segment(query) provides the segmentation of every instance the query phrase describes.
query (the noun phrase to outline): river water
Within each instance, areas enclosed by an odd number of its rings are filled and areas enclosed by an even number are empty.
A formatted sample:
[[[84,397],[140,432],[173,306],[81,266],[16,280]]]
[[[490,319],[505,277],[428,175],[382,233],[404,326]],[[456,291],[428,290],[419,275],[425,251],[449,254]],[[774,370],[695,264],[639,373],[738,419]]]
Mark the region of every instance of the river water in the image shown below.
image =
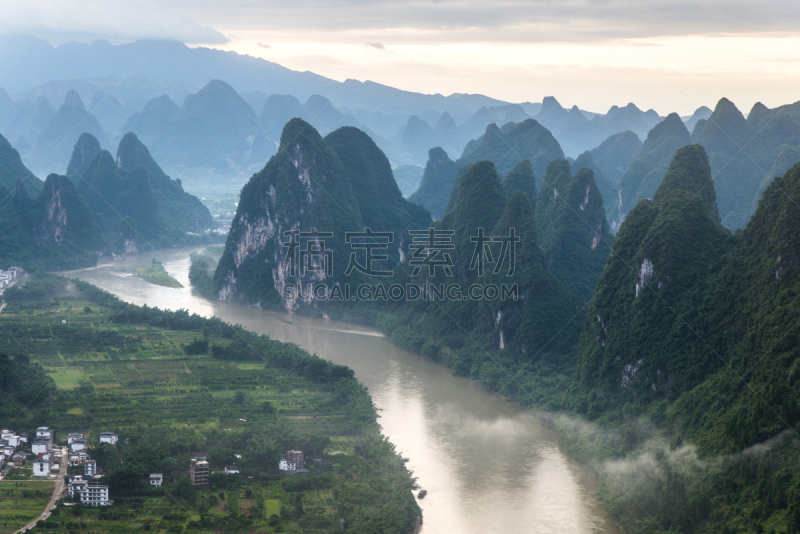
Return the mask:
[[[591,480],[566,458],[556,435],[515,405],[497,397],[476,382],[452,376],[450,370],[426,358],[397,348],[377,331],[363,327],[250,308],[234,304],[209,301],[193,294],[188,283],[189,250],[166,250],[141,255],[94,268],[64,273],[105,289],[128,302],[171,310],[184,309],[206,317],[213,316],[282,341],[295,343],[310,352],[353,369],[358,379],[367,386],[377,407],[383,432],[404,456],[410,457],[409,466],[428,495],[420,502],[424,519],[423,534],[612,533],[617,530],[604,518],[604,511],[594,500]],[[167,271],[185,286],[182,290],[151,285],[133,274],[133,267],[149,265],[153,256],[163,262]]]

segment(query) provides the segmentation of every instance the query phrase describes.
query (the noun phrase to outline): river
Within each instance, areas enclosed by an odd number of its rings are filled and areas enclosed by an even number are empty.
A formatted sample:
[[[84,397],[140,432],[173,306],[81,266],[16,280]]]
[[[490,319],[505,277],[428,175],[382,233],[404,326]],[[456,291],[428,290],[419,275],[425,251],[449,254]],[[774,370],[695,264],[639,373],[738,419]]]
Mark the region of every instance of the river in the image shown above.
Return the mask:
[[[295,343],[310,352],[353,369],[358,379],[367,386],[378,409],[383,432],[404,456],[410,457],[409,465],[428,495],[420,502],[423,512],[425,534],[616,533],[594,498],[591,480],[566,457],[557,436],[520,408],[489,392],[477,382],[453,376],[450,370],[422,356],[408,353],[392,345],[380,332],[368,328],[206,300],[192,293],[188,283],[189,250],[169,250],[143,254],[93,268],[65,273],[105,289],[128,302],[171,310],[184,309],[206,317],[214,316],[278,340]],[[153,256],[163,262],[167,271],[185,286],[182,290],[151,285],[133,274],[133,267],[149,265]]]

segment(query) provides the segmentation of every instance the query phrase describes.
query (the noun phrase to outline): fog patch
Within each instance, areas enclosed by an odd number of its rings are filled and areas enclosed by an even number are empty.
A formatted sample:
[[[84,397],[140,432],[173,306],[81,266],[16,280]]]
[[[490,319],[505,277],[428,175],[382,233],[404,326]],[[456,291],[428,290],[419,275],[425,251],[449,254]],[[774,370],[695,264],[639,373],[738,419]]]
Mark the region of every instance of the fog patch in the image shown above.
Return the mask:
[[[468,413],[450,402],[437,407],[436,419],[441,423],[456,429],[457,435],[464,438],[474,438],[504,442],[512,442],[532,438],[534,434],[531,430],[531,421],[523,417],[502,417],[482,418],[476,414]]]

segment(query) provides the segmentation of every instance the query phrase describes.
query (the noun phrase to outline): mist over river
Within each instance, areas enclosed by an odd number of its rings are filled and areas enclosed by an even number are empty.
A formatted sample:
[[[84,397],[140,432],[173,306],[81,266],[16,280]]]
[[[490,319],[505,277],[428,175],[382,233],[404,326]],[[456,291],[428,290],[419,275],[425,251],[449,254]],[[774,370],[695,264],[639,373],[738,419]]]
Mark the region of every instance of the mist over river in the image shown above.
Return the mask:
[[[189,256],[193,249],[155,251],[92,268],[65,273],[109,291],[125,301],[170,310],[186,309],[204,317],[214,316],[281,341],[290,342],[331,361],[351,367],[368,388],[377,407],[383,432],[404,456],[410,457],[409,466],[428,495],[419,502],[423,510],[424,534],[612,533],[617,531],[604,519],[605,511],[595,502],[591,480],[567,459],[556,435],[514,404],[492,394],[477,382],[453,376],[450,370],[422,356],[408,353],[392,345],[378,330],[207,300],[193,294],[188,282]],[[134,274],[133,267],[149,265],[153,257],[163,262],[166,270],[186,287],[180,290],[150,284]]]

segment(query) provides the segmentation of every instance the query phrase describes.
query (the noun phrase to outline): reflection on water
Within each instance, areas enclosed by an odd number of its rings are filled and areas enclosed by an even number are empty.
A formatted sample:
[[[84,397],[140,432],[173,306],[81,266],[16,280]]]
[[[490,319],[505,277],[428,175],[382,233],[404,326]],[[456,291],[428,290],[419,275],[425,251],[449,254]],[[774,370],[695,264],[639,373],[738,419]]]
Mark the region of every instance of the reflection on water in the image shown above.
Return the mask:
[[[354,369],[358,379],[367,386],[378,408],[383,431],[402,454],[410,457],[409,465],[428,495],[420,502],[424,516],[424,534],[462,533],[610,533],[615,531],[603,518],[603,512],[594,501],[591,490],[576,467],[568,463],[555,435],[513,404],[496,397],[474,381],[452,376],[449,370],[425,358],[398,349],[378,332],[364,327],[259,310],[233,304],[208,301],[192,294],[188,281],[189,251],[159,251],[94,268],[67,273],[118,295],[125,301],[173,310],[182,309],[208,317],[214,316],[279,340],[295,343],[312,353]],[[185,286],[182,290],[152,285],[131,274],[134,266],[149,265],[153,256],[164,262],[165,270]]]

